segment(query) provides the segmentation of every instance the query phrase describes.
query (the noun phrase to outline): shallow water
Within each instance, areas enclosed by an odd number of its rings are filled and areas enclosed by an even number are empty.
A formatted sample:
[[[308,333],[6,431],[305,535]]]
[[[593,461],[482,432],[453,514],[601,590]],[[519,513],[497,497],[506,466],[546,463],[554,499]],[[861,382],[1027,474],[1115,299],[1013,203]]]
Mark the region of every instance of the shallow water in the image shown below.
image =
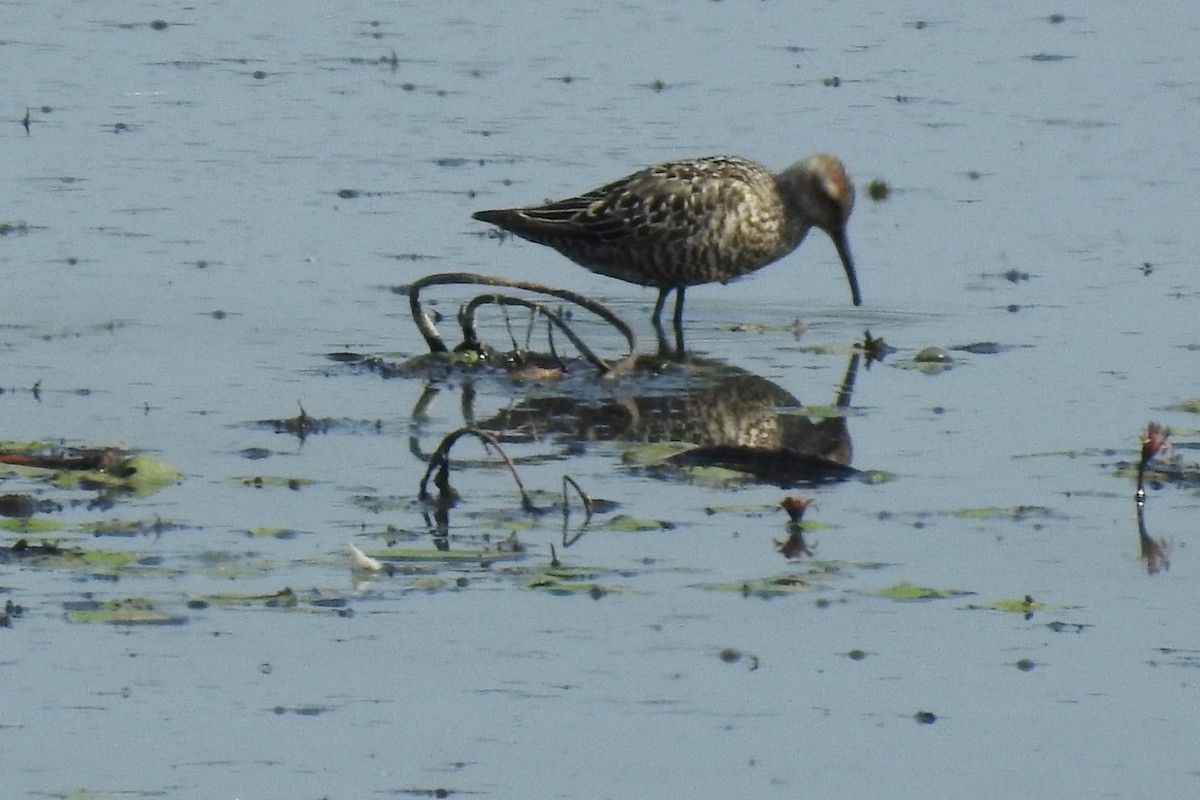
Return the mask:
[[[27,610],[0,634],[6,796],[52,796],[77,790],[222,797],[351,797],[446,790],[499,797],[811,795],[1183,797],[1197,793],[1195,698],[1197,572],[1186,544],[1197,501],[1188,488],[1152,489],[1146,510],[1150,534],[1172,540],[1172,569],[1150,577],[1139,557],[1131,480],[1113,475],[1151,419],[1169,424],[1186,459],[1193,418],[1167,406],[1195,398],[1195,212],[1196,11],[1158,15],[1108,2],[1051,21],[1039,4],[1003,4],[930,19],[920,7],[710,3],[542,6],[485,17],[473,4],[367,4],[331,12],[326,4],[176,6],[8,3],[0,48],[10,107],[0,134],[7,234],[0,238],[0,404],[5,438],[132,445],[186,473],[177,487],[91,509],[92,496],[7,477],[0,490],[65,501],[60,542],[155,556],[163,570],[100,581],[81,572],[7,565],[0,587]],[[424,463],[410,452],[410,432],[426,453],[463,420],[462,393],[473,391],[476,420],[556,388],[448,380],[414,426],[422,379],[385,379],[328,360],[338,350],[402,359],[425,350],[394,287],[431,272],[468,270],[552,283],[610,302],[647,340],[653,292],[588,274],[543,247],[489,239],[471,211],[568,195],[666,158],[731,151],[780,167],[816,149],[837,152],[861,189],[850,233],[866,304],[854,310],[831,244],[817,232],[789,258],[733,285],[688,292],[690,347],[769,381],[807,405],[832,405],[865,328],[898,351],[858,373],[847,413],[854,467],[887,472],[893,480],[811,487],[816,561],[787,564],[774,546],[788,534],[778,486],[728,487],[624,467],[619,443],[514,445],[528,487],[556,491],[565,472],[630,517],[670,522],[671,528],[633,533],[595,530],[563,549],[561,517],[551,513],[520,532],[530,568],[550,561],[613,571],[594,579],[615,590],[597,600],[523,589],[529,577],[475,566],[437,569],[438,587],[401,575],[355,583],[345,544],[433,546],[415,498]],[[454,548],[506,535],[493,518],[517,507],[510,480],[497,469],[466,466],[453,477],[465,500],[450,517]],[[187,619],[179,626],[125,627],[68,623],[62,604],[84,598],[154,597]],[[285,587],[350,597],[346,609],[185,608],[217,592],[274,593]],[[697,587],[805,572],[810,563],[838,568],[811,592],[766,601]],[[953,350],[954,368],[931,376],[905,367],[922,347],[999,342],[994,356]],[[93,538],[72,525],[110,519],[171,523],[162,535]],[[293,417],[304,411],[345,424],[300,442],[256,421]],[[902,581],[975,595],[914,604],[870,595]],[[1052,608],[1031,616],[970,608],[1028,595]],[[307,478],[303,489],[245,487],[241,476]],[[892,185],[891,199],[875,204],[863,190],[876,177]],[[292,529],[291,539],[247,535],[257,527]],[[762,334],[728,330],[734,324],[770,325]],[[443,311],[464,298],[443,291]]]

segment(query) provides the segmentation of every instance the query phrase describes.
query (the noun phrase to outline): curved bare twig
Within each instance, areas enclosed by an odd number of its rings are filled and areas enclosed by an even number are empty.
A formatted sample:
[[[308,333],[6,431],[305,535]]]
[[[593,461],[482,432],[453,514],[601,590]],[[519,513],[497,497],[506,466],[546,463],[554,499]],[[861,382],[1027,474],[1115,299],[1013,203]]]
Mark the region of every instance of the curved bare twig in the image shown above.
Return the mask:
[[[487,304],[523,307],[545,316],[548,321],[564,333],[577,349],[582,357],[602,372],[607,374],[613,370],[612,365],[597,357],[593,352],[569,326],[558,313],[537,302],[523,298],[495,294],[493,295],[479,295],[466,304],[460,312],[459,319],[467,342],[478,343],[475,333],[475,312],[480,305]]]
[[[420,290],[432,285],[470,285],[499,286],[523,290],[555,297],[577,305],[595,314],[618,330],[627,339],[629,354],[611,366],[598,359],[606,377],[613,377],[632,368],[638,355],[636,336],[631,327],[621,318],[604,306],[582,295],[566,290],[535,283],[469,273],[440,273],[426,276],[414,282],[409,288],[410,309],[415,323],[432,353],[445,353],[449,350],[429,315],[424,312],[419,299]]]

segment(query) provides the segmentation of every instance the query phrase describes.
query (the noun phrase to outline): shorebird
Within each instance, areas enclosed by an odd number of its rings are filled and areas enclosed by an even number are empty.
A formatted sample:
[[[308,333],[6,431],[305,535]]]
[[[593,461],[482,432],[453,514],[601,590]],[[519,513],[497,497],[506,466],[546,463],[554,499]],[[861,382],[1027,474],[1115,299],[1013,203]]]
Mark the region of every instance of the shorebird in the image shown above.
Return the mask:
[[[674,326],[678,356],[683,356],[682,315],[686,287],[713,282],[726,283],[780,259],[797,248],[811,227],[821,228],[832,239],[847,276],[854,306],[862,302],[845,229],[854,204],[854,187],[841,161],[833,155],[816,153],[777,173],[751,160],[728,155],[669,162],[644,169],[576,197],[529,207],[478,211],[473,216],[527,240],[552,247],[575,262],[599,274],[660,289],[652,317],[662,352],[668,350],[660,319],[667,296],[675,290]]]

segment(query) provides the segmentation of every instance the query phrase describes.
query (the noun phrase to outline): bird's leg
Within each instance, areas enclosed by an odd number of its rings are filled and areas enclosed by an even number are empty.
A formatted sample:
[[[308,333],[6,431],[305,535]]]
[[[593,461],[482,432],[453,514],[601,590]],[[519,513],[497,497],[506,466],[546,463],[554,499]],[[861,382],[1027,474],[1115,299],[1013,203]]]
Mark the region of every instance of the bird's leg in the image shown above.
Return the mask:
[[[660,357],[670,357],[672,353],[663,330],[661,320],[661,314],[667,297],[671,291],[671,287],[664,287],[660,289],[657,301],[652,316],[652,322],[657,336],[658,346],[658,353]]]
[[[660,289],[654,310],[652,316],[652,322],[656,328],[660,326],[661,313],[665,304],[666,297],[670,294],[671,288],[667,287],[660,288]]]
[[[682,361],[685,353],[683,327],[683,311],[685,287],[681,286],[676,288],[676,302],[673,320],[676,342],[677,358]]]

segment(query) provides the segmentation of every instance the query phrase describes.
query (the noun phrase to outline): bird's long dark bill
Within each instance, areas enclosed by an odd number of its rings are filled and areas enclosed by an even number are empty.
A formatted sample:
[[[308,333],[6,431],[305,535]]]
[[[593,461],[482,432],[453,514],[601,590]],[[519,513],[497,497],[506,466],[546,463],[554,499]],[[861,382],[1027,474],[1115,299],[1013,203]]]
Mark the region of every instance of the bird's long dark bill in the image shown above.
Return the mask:
[[[853,304],[858,307],[862,303],[860,291],[846,234],[842,232],[839,236],[832,237],[838,253],[844,267],[851,289]]]

